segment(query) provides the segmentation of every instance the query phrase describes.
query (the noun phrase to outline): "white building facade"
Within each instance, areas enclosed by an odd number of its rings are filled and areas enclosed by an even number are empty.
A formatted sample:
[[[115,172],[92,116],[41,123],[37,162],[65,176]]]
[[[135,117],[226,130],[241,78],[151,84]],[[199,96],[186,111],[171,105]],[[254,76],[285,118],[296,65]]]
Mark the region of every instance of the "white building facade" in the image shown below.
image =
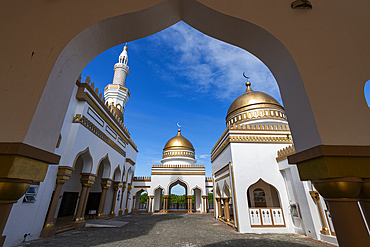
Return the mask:
[[[76,82],[55,151],[61,157],[59,165],[50,165],[44,181],[32,184],[24,196],[15,203],[11,211],[4,232],[6,236],[5,246],[41,237],[49,237],[69,229],[84,227],[87,218],[105,218],[130,212],[132,195],[131,190],[138,150],[123,122],[123,109],[129,97],[129,91],[122,83],[118,83],[119,88],[114,88],[116,84],[108,85],[104,93],[104,98],[88,77],[83,84],[80,77]],[[127,46],[124,47],[124,55],[115,66],[115,74],[117,71],[116,67],[123,67],[127,72],[119,71],[119,78],[121,82],[125,80],[128,73],[127,59]],[[119,92],[112,96],[111,88]]]
[[[181,130],[178,130],[177,135],[169,140],[166,144],[163,150],[162,163],[158,165],[153,165],[151,175],[151,177],[144,177],[135,178],[133,185],[134,187],[133,192],[135,199],[134,210],[139,210],[140,194],[147,191],[148,197],[146,211],[150,213],[154,213],[158,212],[162,213],[175,212],[200,213],[205,213],[209,211],[208,198],[208,194],[213,190],[211,178],[205,178],[205,167],[202,165],[196,165],[195,154],[194,148],[190,141],[181,135]],[[172,188],[177,185],[181,185],[185,190],[186,203],[177,207],[170,203]]]
[[[212,150],[211,157],[215,204],[215,217],[236,228],[241,233],[296,233],[306,235],[313,238],[329,242],[336,243],[336,239],[328,228],[332,227],[329,213],[323,201],[313,199],[314,189],[306,182],[301,182],[296,166],[288,165],[285,154],[277,158],[277,152],[285,153],[294,147],[289,147],[293,142],[284,109],[279,102],[269,95],[262,92],[252,91],[250,82],[246,82],[246,92],[237,98],[230,106],[226,118],[226,129]],[[329,219],[325,219],[325,212]],[[320,206],[316,206],[319,202]]]

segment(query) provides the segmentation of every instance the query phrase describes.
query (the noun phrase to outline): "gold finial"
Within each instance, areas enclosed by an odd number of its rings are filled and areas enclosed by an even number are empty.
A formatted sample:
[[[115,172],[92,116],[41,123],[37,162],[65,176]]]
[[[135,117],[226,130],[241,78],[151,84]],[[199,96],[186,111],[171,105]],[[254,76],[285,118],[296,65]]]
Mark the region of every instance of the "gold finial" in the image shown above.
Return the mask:
[[[254,90],[251,89],[251,84],[248,80],[245,85],[247,86],[246,92],[250,92]]]
[[[127,42],[124,47],[124,50],[127,51]]]
[[[178,135],[181,135],[181,129],[178,129]]]
[[[247,77],[244,72],[243,75],[247,80],[246,84],[244,84],[248,87],[247,88],[246,92],[250,92],[253,91],[250,86],[251,86],[251,82],[250,84],[249,79],[251,77]]]

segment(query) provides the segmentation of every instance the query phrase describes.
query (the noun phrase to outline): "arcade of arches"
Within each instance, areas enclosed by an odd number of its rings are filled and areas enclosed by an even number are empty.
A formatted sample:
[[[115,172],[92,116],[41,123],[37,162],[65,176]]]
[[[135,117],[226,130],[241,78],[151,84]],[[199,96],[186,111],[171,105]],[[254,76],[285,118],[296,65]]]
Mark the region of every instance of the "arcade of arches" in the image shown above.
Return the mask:
[[[208,35],[248,50],[266,64],[278,82],[295,145],[295,153],[288,157],[290,163],[297,164],[300,179],[310,181],[326,200],[330,208],[340,246],[362,246],[370,238],[358,204],[360,204],[366,220],[370,221],[369,191],[370,167],[370,131],[368,127],[370,112],[363,93],[365,82],[369,79],[370,35],[370,2],[364,1],[359,4],[330,0],[313,2],[313,9],[291,9],[292,0],[269,3],[260,1],[184,0],[124,1],[120,9],[114,0],[90,2],[88,12],[84,2],[44,1],[36,2],[9,2],[4,4],[0,10],[2,18],[1,29],[5,36],[0,42],[2,46],[0,76],[0,106],[2,117],[0,123],[1,199],[0,232],[4,229],[13,204],[25,193],[30,185],[44,180],[47,172],[57,172],[52,166],[60,163],[61,156],[55,152],[58,139],[78,75],[93,58],[105,50],[118,44],[153,34],[181,20]],[[59,174],[70,174],[68,168]],[[92,181],[94,176],[89,176],[85,181]],[[81,118],[75,119],[83,124],[85,120]]]

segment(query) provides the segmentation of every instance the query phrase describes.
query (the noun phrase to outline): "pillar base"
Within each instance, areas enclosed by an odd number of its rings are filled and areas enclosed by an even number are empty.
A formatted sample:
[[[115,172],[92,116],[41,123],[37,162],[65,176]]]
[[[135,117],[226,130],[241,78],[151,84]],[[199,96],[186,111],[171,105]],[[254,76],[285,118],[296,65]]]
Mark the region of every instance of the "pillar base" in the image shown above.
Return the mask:
[[[330,235],[330,233],[328,229],[322,229],[321,231],[320,229],[320,234],[325,235]]]
[[[148,214],[153,214],[153,212],[148,212]]]
[[[75,221],[77,222],[73,222],[72,225],[75,229],[78,229],[84,227],[86,225],[86,221]]]
[[[43,228],[40,235],[40,238],[46,238],[54,236],[56,231],[56,228],[52,227],[54,228]]]
[[[122,216],[123,215],[123,211],[120,209],[118,213],[119,216]]]
[[[202,212],[202,214],[207,214],[207,212]]]

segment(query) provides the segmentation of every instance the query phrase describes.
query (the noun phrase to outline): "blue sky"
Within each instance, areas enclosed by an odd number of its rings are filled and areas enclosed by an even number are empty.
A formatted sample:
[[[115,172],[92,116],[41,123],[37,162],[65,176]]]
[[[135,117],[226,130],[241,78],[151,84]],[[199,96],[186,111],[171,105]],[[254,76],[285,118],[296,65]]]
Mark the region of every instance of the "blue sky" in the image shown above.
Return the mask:
[[[138,147],[139,152],[137,158],[135,176],[150,176],[152,164],[160,164],[163,147],[168,140],[177,134],[177,122],[182,126],[182,135],[191,141],[195,149],[197,164],[206,165],[206,176],[211,176],[210,152],[216,142],[225,129],[225,117],[229,106],[235,98],[244,93],[246,79],[242,76],[243,72],[250,77],[253,90],[268,93],[282,103],[277,83],[268,68],[258,59],[246,51],[242,49],[209,37],[192,28],[183,22],[180,22],[160,32],[142,39],[134,41],[128,43],[128,64],[130,71],[126,81],[126,87],[130,90],[131,96],[125,108],[124,121]],[[88,75],[102,93],[107,84],[112,83],[114,64],[118,62],[118,57],[123,48],[124,43],[106,51],[95,58],[82,72],[82,80]],[[370,95],[370,85],[366,85],[367,94]]]

